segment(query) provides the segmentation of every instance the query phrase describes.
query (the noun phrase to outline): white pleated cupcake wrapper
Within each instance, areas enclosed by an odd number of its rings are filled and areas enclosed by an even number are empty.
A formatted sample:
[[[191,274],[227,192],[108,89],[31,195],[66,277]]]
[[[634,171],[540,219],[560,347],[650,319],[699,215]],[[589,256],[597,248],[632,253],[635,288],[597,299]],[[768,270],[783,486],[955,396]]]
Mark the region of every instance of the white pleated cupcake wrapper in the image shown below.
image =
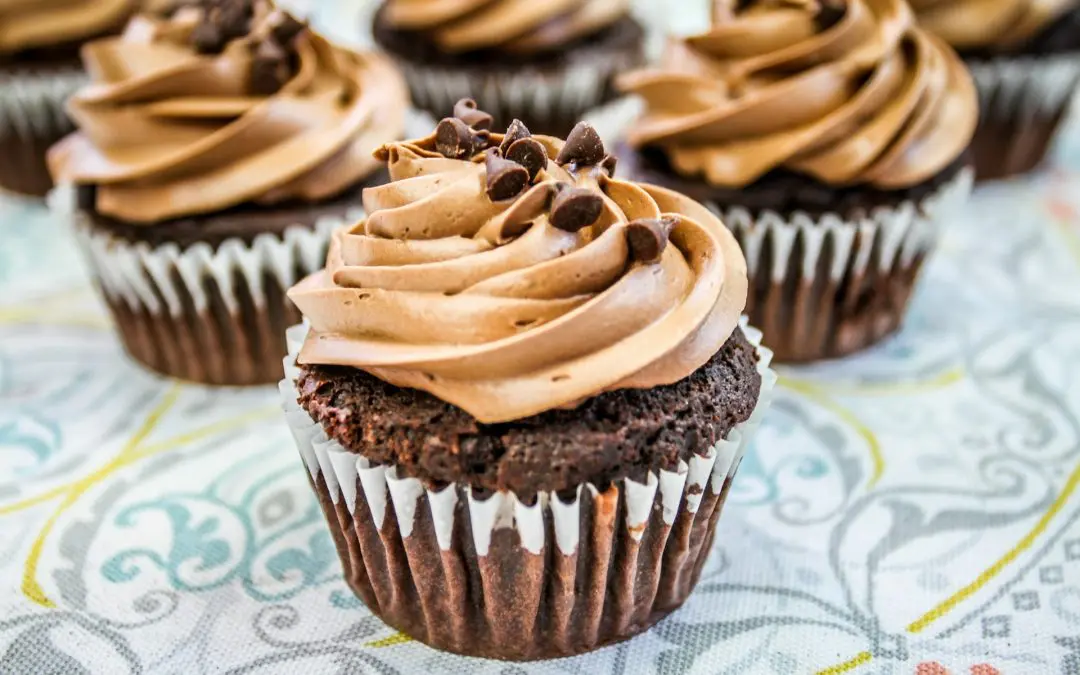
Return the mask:
[[[267,233],[259,235],[249,244],[238,238],[228,239],[215,248],[200,242],[182,250],[175,242],[153,247],[143,242],[132,243],[94,228],[75,206],[75,192],[72,186],[60,186],[49,195],[50,208],[70,221],[88,256],[90,265],[103,291],[110,300],[124,303],[133,311],[145,310],[156,315],[167,313],[176,318],[185,313],[183,297],[189,295],[197,312],[206,311],[210,300],[205,289],[204,280],[214,280],[228,311],[236,313],[240,305],[235,282],[238,273],[246,283],[246,290],[257,307],[262,308],[267,301],[264,286],[265,275],[269,271],[282,289],[288,289],[304,276],[322,268],[332,232],[362,219],[365,215],[361,207],[352,208],[343,218],[325,217],[319,219],[314,228],[299,223],[285,230],[283,236]]]
[[[608,60],[600,59],[578,64],[559,70],[541,70],[524,67],[514,73],[502,70],[478,76],[450,68],[398,62],[407,79],[416,106],[436,113],[450,114],[455,103],[462,98],[474,98],[480,109],[492,112],[505,111],[520,117],[543,120],[556,116],[578,116],[603,104],[609,83],[614,76],[638,65],[638,58],[619,56]]]
[[[544,512],[551,510],[555,543],[564,555],[572,555],[577,549],[580,538],[581,491],[589,489],[594,497],[604,490],[590,483],[579,487],[575,499],[567,505],[553,493],[541,493],[533,506],[525,505],[514,493],[498,492],[484,500],[477,499],[466,489],[467,509],[457,510],[458,490],[453,484],[439,491],[426,490],[418,479],[399,476],[395,466],[375,466],[328,437],[322,429],[297,402],[296,380],[300,372],[294,362],[308,330],[303,324],[290,330],[287,337],[290,356],[285,359],[285,378],[279,386],[287,421],[304,462],[314,482],[321,473],[334,504],[344,501],[350,513],[356,513],[357,499],[365,500],[377,528],[382,530],[388,509],[393,507],[402,539],[408,538],[412,533],[421,496],[426,492],[439,547],[450,551],[455,517],[464,512],[470,520],[477,555],[487,555],[494,531],[515,528],[520,538],[521,547],[536,555],[550,542],[545,541]],[[746,324],[745,316],[742,323],[744,333],[758,351],[761,386],[758,402],[750,418],[735,428],[704,456],[693,456],[689,462],[681,462],[676,470],[649,474],[645,483],[623,479],[627,534],[640,542],[658,495],[665,523],[674,524],[682,503],[690,513],[696,513],[708,483],[713,494],[720,494],[725,482],[734,477],[749,442],[771,402],[777,375],[770,369],[771,351],[761,346],[761,333]],[[364,493],[358,495],[357,484]]]
[[[1080,85],[1080,52],[1049,56],[1001,57],[992,60],[967,62],[978,89],[981,114],[985,117],[996,119],[1029,119],[1041,116],[1053,116],[1070,104]]]
[[[874,265],[882,272],[908,268],[934,248],[942,230],[959,212],[971,193],[974,175],[970,168],[964,168],[955,177],[919,203],[905,202],[896,207],[878,207],[859,220],[848,220],[835,213],[828,213],[815,218],[799,211],[787,217],[768,209],[755,217],[748,209],[740,207],[724,208],[714,203],[708,205],[735,234],[743,248],[751,278],[757,278],[762,267],[771,259],[771,279],[780,283],[797,269],[805,281],[813,280],[819,273],[819,264],[827,243],[831,243],[832,258],[828,273],[830,281],[837,282],[849,273],[862,274]],[[792,259],[801,250],[802,260]],[[801,240],[801,248],[794,245]]]
[[[0,134],[13,133],[26,140],[56,136],[64,133],[73,127],[65,111],[65,101],[89,80],[87,76],[81,69],[67,68],[53,72],[18,72],[0,76]]]

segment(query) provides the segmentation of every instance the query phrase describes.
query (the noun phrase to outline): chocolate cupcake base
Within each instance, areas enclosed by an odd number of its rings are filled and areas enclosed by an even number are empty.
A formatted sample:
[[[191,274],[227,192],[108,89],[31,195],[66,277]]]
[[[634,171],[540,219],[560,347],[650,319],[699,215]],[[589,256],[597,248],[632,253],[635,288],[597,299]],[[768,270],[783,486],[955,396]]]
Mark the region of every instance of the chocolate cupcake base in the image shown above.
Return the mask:
[[[318,209],[257,207],[203,219],[206,231],[203,241],[195,241],[186,221],[146,227],[126,226],[76,208],[72,188],[58,188],[50,200],[54,209],[73,217],[76,236],[83,246],[92,273],[110,311],[127,352],[138,362],[162,375],[203,384],[220,385],[256,385],[277,382],[282,376],[281,358],[286,352],[284,331],[299,320],[299,313],[285,295],[286,289],[323,266],[332,231],[363,218],[358,194]]]
[[[637,635],[680,606],[695,586],[708,554],[725,498],[747,443],[770,400],[776,374],[768,370],[770,353],[758,347],[761,385],[755,411],[703,456],[694,455],[670,471],[648,472],[638,481],[628,477],[602,487],[587,483],[572,489],[520,497],[509,490],[478,493],[462,483],[426,486],[419,479],[404,477],[396,465],[376,465],[328,438],[320,425],[297,403],[297,369],[286,359],[287,379],[280,384],[287,418],[337,546],[349,585],[374,613],[393,627],[433,647],[465,655],[512,660],[531,660],[580,654]],[[303,328],[291,332],[290,351],[295,355],[304,337]],[[760,332],[744,329],[754,345],[760,345]]]
[[[1042,163],[1063,121],[1068,118],[1075,93],[1080,84],[1080,51],[1062,54],[1043,56],[1001,57],[990,60],[967,60],[978,90],[980,101],[980,121],[972,146],[978,181],[998,179],[1030,172]]]

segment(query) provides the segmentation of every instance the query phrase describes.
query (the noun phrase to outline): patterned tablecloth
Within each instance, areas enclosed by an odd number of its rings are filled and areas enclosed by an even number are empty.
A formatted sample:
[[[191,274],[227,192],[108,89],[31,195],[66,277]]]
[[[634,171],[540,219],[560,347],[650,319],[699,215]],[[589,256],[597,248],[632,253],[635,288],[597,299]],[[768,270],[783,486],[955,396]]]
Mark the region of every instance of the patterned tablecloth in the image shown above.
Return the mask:
[[[903,334],[863,357],[812,368],[783,370],[778,401],[738,476],[701,584],[686,606],[642,637],[582,658],[527,665],[475,661],[434,652],[396,633],[371,616],[349,592],[340,575],[335,550],[280,414],[274,390],[216,391],[157,379],[125,360],[66,231],[37,205],[0,200],[0,673],[497,673],[761,673],[1080,673],[1080,351],[1080,131],[1067,136],[1051,169],[1031,180],[982,188],[964,220],[949,229],[927,273]]]

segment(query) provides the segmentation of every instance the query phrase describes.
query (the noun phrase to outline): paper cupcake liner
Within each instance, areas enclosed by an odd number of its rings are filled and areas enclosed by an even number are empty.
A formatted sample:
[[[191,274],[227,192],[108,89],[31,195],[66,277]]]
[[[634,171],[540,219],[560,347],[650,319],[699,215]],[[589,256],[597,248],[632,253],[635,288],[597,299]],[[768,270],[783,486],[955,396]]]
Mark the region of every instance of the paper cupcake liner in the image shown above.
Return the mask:
[[[427,490],[418,479],[399,476],[396,466],[376,466],[333,441],[297,402],[295,357],[307,332],[301,325],[290,330],[285,379],[280,386],[286,417],[336,542],[349,585],[374,613],[393,627],[433,647],[466,655],[513,660],[528,660],[578,654],[639,634],[682,604],[695,586],[707,557],[727,492],[749,441],[770,402],[777,375],[769,369],[772,352],[760,346],[761,333],[744,325],[743,330],[758,350],[762,386],[755,412],[705,455],[680,464],[676,470],[649,474],[644,484],[626,478],[610,486],[581,485],[569,503],[554,493],[540,493],[531,505],[506,491],[479,498],[465,485],[452,485],[437,491]]]
[[[53,185],[45,160],[47,149],[75,129],[64,109],[66,100],[88,80],[86,74],[79,69],[69,68],[49,72],[21,71],[0,75],[0,187],[26,195],[45,196]]]
[[[154,247],[144,242],[132,243],[95,227],[88,218],[71,208],[71,187],[58,188],[49,200],[54,209],[72,216],[76,236],[85,252],[92,273],[113,316],[121,338],[131,357],[163,375],[200,383],[219,385],[273,384],[282,378],[282,358],[286,353],[285,330],[300,320],[300,314],[284,294],[293,284],[324,266],[332,231],[364,217],[361,209],[354,209],[340,218],[320,218],[313,226],[299,223],[285,230],[283,236],[266,233],[257,236],[250,244],[234,237],[214,248],[202,242],[183,249],[173,242]]]
[[[479,108],[494,115],[497,124],[505,125],[515,118],[523,119],[533,132],[563,136],[589,111],[616,97],[611,83],[616,75],[639,65],[644,55],[640,51],[633,54],[622,53],[600,59],[586,59],[565,68],[546,70],[524,67],[519,70],[496,70],[449,68],[434,64],[421,64],[403,61],[399,63],[408,83],[414,104],[438,117],[450,114],[455,103],[462,98],[474,98]]]
[[[751,322],[766,334],[778,362],[804,362],[843,356],[870,346],[899,328],[921,265],[935,245],[942,227],[956,215],[972,190],[973,172],[967,168],[920,203],[906,202],[895,208],[876,208],[865,219],[847,220],[834,212],[814,219],[801,211],[786,217],[768,209],[756,216],[743,207],[723,208],[714,203],[708,205],[735,234],[747,260],[750,283],[747,311]]]
[[[1042,162],[1062,121],[1066,118],[1080,81],[1080,52],[1044,57],[1003,57],[993,60],[968,62],[979,92],[981,114],[979,127],[972,145],[979,180],[1005,177],[1030,171]]]

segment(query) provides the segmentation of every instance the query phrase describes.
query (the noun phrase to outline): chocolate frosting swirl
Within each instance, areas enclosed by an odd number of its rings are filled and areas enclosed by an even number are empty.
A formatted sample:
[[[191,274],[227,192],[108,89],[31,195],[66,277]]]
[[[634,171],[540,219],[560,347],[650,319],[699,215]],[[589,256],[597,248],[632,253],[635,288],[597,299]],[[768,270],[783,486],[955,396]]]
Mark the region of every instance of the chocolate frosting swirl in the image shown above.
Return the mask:
[[[716,186],[746,186],[778,167],[805,174],[832,185],[866,184],[885,189],[901,189],[924,182],[948,166],[967,149],[978,120],[977,98],[971,78],[955,53],[937,38],[916,26],[911,11],[903,0],[849,0],[843,5],[820,5],[812,0],[760,1],[716,15],[710,32],[672,43],[663,67],[630,74],[620,79],[621,88],[644,97],[648,112],[629,134],[633,146],[658,146],[664,149],[677,173],[702,177]]]
[[[134,0],[0,0],[0,53],[13,53],[28,49],[73,43],[104,33],[113,28],[121,26],[124,20],[133,10]]]
[[[629,14],[629,0],[387,0],[383,19],[394,29],[427,32],[439,48],[449,53],[459,53],[495,48],[511,52],[532,53],[549,51],[600,31]]]
[[[688,376],[718,352],[737,325],[747,296],[746,265],[738,246],[721,222],[702,206],[677,193],[611,178],[611,162],[592,164],[547,162],[517,197],[495,201],[488,197],[489,171],[505,167],[480,151],[461,160],[444,157],[435,137],[384,146],[377,155],[388,162],[392,183],[364,191],[367,220],[334,236],[326,269],[300,283],[288,294],[312,324],[299,363],[358,367],[395,385],[424,390],[461,408],[485,424],[508,421],[579,403],[607,390],[669,385]],[[567,204],[563,194],[601,206],[593,223],[573,232],[553,225],[571,219],[555,214]],[[560,157],[563,141],[536,135],[549,157]],[[498,146],[505,137],[492,133],[486,145]],[[650,238],[660,230],[670,239]]]
[[[1020,47],[1030,40],[1065,13],[1077,7],[1079,0],[910,0],[922,26],[931,31],[959,50],[984,49],[1006,52]]]
[[[80,130],[50,150],[50,167],[57,182],[96,185],[96,211],[131,223],[150,224],[184,216],[213,213],[247,202],[268,205],[292,201],[316,202],[341,195],[380,167],[370,155],[372,148],[401,136],[408,100],[404,82],[388,61],[378,55],[355,53],[334,45],[267,4],[255,3],[250,27],[233,39],[223,39],[238,27],[214,24],[196,8],[183,9],[169,19],[138,16],[121,37],[96,41],[84,47],[84,59],[93,82],[70,100],[68,108]]]

